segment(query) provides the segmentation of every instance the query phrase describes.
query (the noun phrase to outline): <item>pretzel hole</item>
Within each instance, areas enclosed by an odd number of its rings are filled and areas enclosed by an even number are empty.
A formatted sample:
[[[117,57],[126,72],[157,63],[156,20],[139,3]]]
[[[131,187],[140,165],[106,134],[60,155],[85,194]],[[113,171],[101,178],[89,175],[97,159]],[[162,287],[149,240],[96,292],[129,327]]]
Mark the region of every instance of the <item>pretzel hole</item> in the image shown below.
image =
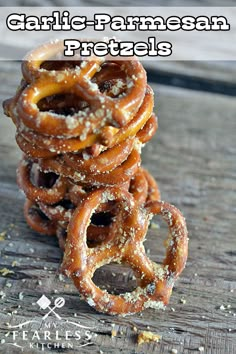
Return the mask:
[[[101,70],[93,76],[92,82],[94,82],[98,85],[100,92],[110,97],[115,98],[119,97],[119,96],[124,94],[127,88],[126,81],[126,74],[117,63],[113,62],[106,62],[101,66]]]
[[[93,213],[91,220],[91,226],[88,228],[87,245],[89,248],[93,248],[97,246],[102,244],[107,238],[109,235],[109,230],[107,227],[112,223],[113,219],[113,215],[109,212],[98,212],[94,214]],[[90,233],[92,229],[92,236]]]
[[[121,293],[131,292],[137,288],[137,280],[135,275],[133,271],[130,267],[123,264],[113,263],[105,265],[96,270],[93,277],[93,281],[97,286],[111,294],[118,295],[123,294]]]
[[[113,216],[112,213],[108,212],[99,212],[94,214],[93,214],[91,219],[91,223],[96,226],[109,226],[113,221],[114,214]]]
[[[146,238],[145,245],[146,253],[150,259],[158,263],[162,263],[164,258],[165,258],[166,253],[166,249],[168,245],[168,241],[170,240],[169,235],[169,230],[167,225],[165,221],[158,215],[154,215],[154,216],[151,221],[150,224]]]
[[[42,112],[48,112],[60,115],[67,116],[73,115],[79,112],[83,111],[87,112],[89,108],[89,104],[85,101],[77,96],[70,94],[65,93],[63,94],[56,94],[43,98],[37,103],[38,109]]]
[[[28,212],[31,217],[32,215],[32,217],[36,215],[39,216],[42,221],[48,221],[50,220],[42,211],[39,207],[40,206],[34,205],[32,205],[29,210]]]
[[[37,164],[35,163],[33,163],[31,168],[30,179],[31,177],[31,182],[37,187],[41,187],[46,188],[48,189],[53,187],[59,177],[58,175],[52,172],[46,172],[40,171]]]
[[[112,79],[103,82],[98,86],[101,93],[113,98],[116,98],[124,94],[126,90],[126,85],[124,81],[125,80],[117,79]]]
[[[56,58],[52,58],[49,60],[47,60],[43,62],[40,66],[40,69],[43,69],[49,71],[53,71],[53,70],[57,71],[61,71],[71,69],[75,69],[75,68],[80,66],[81,61],[75,61],[61,60],[57,60]]]
[[[55,207],[60,206],[67,210],[71,210],[75,208],[74,204],[69,200],[65,199],[64,199],[58,203],[53,205]]]

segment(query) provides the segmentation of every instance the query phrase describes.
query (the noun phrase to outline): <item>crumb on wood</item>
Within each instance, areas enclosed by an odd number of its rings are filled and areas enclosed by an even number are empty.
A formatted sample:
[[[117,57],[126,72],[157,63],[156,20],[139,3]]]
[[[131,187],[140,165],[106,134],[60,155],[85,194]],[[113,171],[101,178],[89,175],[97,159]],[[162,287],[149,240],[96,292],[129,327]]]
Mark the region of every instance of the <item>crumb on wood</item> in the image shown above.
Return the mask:
[[[177,354],[178,352],[177,348],[176,350],[174,347],[171,351],[172,354]]]
[[[0,294],[0,298],[2,299],[6,297],[6,295],[1,289]]]
[[[150,224],[150,228],[153,229],[160,229],[160,225],[158,223],[152,222]]]
[[[0,234],[0,241],[4,241],[5,239],[6,234],[7,232],[6,231],[2,231]]]
[[[113,328],[111,332],[111,336],[114,337],[118,336],[117,335],[117,331]]]
[[[147,331],[143,331],[138,334],[137,342],[139,346],[140,345],[144,343],[152,342],[153,341],[158,343],[160,341],[161,337],[160,335]]]
[[[60,273],[58,276],[60,282],[61,280],[61,282],[65,281],[65,279],[63,275],[63,274]]]
[[[14,271],[7,269],[9,268],[3,267],[5,268],[0,269],[0,273],[3,275],[1,276],[5,276],[9,274],[14,274]]]
[[[20,264],[15,260],[12,262],[12,267],[14,267]]]

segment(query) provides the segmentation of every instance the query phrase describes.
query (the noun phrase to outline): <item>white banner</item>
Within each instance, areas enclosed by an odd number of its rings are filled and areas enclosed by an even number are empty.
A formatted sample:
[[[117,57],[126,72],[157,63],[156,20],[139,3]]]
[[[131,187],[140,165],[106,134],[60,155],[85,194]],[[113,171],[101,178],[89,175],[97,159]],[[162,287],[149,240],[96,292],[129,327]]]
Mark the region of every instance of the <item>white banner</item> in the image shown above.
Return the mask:
[[[140,59],[151,60],[236,60],[235,42],[236,38],[236,7],[101,7],[13,7],[2,7],[0,15],[0,39],[1,43],[0,60],[21,60],[28,51],[45,42],[58,40],[62,40],[65,58],[74,59],[74,54],[78,51],[84,56],[92,54],[99,56],[109,55],[114,59],[135,55]]]

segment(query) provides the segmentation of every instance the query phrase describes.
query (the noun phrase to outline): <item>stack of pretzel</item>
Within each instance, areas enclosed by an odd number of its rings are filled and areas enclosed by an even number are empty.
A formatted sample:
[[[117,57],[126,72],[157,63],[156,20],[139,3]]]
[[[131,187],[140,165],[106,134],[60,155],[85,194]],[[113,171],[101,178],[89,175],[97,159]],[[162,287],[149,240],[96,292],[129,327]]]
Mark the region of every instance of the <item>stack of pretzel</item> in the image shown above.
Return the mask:
[[[27,196],[24,210],[26,221],[37,232],[49,235],[57,235],[60,247],[64,250],[64,258],[62,266],[64,273],[71,277],[85,300],[99,311],[123,315],[138,312],[148,307],[161,308],[168,303],[174,282],[184,268],[187,257],[187,232],[183,215],[173,206],[160,200],[158,187],[154,179],[140,164],[141,147],[151,139],[157,128],[157,120],[153,110],[153,91],[147,84],[146,73],[140,62],[133,58],[127,61],[93,57],[70,60],[58,59],[63,52],[63,42],[56,41],[42,46],[31,52],[23,62],[22,67],[23,79],[14,97],[4,102],[5,113],[11,118],[16,126],[16,140],[23,154],[17,173],[18,184]],[[113,295],[95,285],[92,280],[95,270],[104,265],[112,262],[129,264],[135,273],[138,285],[134,292],[117,295]],[[170,232],[166,256],[162,265],[157,265],[146,256],[143,244],[150,220],[154,214],[161,214],[168,224]]]

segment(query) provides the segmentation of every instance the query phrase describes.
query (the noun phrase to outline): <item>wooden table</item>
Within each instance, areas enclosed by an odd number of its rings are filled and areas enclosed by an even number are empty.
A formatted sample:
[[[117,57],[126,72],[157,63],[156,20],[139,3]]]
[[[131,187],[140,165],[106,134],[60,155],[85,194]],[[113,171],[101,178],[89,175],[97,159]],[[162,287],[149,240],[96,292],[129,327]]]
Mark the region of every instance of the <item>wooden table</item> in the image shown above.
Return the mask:
[[[69,341],[74,345],[73,349],[61,349],[60,352],[71,353],[175,353],[174,348],[180,353],[197,353],[201,351],[211,354],[229,354],[236,353],[236,243],[235,239],[236,221],[236,145],[235,141],[236,127],[236,104],[235,97],[227,95],[200,91],[205,88],[204,83],[210,75],[214,87],[214,76],[210,70],[206,69],[198,90],[179,88],[175,81],[176,86],[159,85],[158,81],[152,84],[156,101],[155,108],[159,117],[159,130],[150,143],[143,149],[142,162],[156,178],[161,189],[162,199],[174,204],[184,213],[188,227],[190,240],[187,266],[174,288],[170,303],[165,311],[145,310],[142,314],[122,318],[99,314],[81,300],[71,281],[60,276],[59,269],[62,255],[55,238],[38,235],[27,226],[22,213],[24,199],[15,182],[15,171],[20,154],[14,139],[14,128],[12,122],[1,114],[0,127],[0,157],[1,161],[0,178],[0,250],[1,254],[0,267],[0,337],[1,341],[0,353],[20,353],[20,349],[6,343],[12,340],[9,327],[33,319],[41,319],[45,312],[37,306],[36,301],[44,294],[52,300],[62,295],[66,302],[64,307],[56,312],[64,319],[92,327],[93,344],[82,348],[76,348],[77,342],[74,337]],[[134,284],[131,271],[120,266],[110,265],[101,269],[96,276],[96,281],[109,289],[116,288],[121,291],[129,290]],[[20,80],[20,65],[16,63],[0,63],[0,93],[1,101],[13,94]],[[154,222],[161,227],[149,229],[145,246],[154,261],[160,262],[164,253],[163,241],[167,230],[165,225],[158,219]],[[151,342],[137,347],[137,332],[144,330],[159,334],[162,338],[159,343]],[[223,81],[220,77],[215,84],[222,88],[230,82],[226,75]],[[24,348],[24,353],[39,353],[37,349]],[[193,70],[199,70],[199,63],[193,63]],[[166,75],[161,82],[171,84],[171,81],[165,80]],[[191,77],[193,83],[200,78]],[[153,76],[149,74],[149,81],[153,81]],[[184,76],[184,82],[188,82],[188,76]],[[4,267],[11,272],[3,272]],[[174,76],[174,64],[171,70]],[[17,344],[23,345],[20,339]],[[48,348],[45,353],[52,352]]]

